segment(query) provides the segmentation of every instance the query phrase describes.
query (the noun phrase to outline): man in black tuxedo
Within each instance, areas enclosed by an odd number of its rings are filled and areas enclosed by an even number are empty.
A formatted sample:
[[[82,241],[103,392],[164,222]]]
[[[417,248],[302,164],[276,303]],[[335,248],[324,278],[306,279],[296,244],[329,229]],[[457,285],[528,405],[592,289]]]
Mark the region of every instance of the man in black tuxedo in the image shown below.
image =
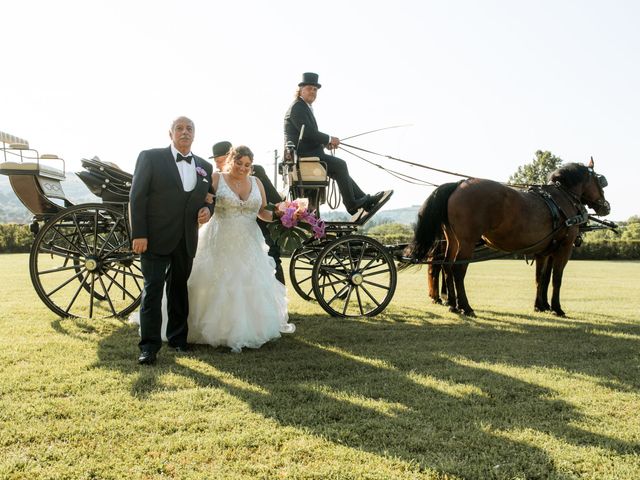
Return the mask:
[[[141,265],[144,283],[140,313],[141,338],[139,344],[141,353],[137,361],[142,364],[153,364],[162,345],[161,332],[162,318],[161,303],[166,283],[168,319],[167,336],[169,346],[180,352],[186,351],[188,330],[187,319],[189,311],[187,284],[196,250],[198,237],[198,225],[208,222],[214,207],[204,200],[211,188],[212,167],[209,162],[192,154],[191,149],[195,130],[193,122],[185,117],[179,117],[173,122],[169,133],[173,143],[168,147],[142,151],[137,160],[130,192],[130,213],[133,243],[133,251],[141,255]]]
[[[291,105],[286,113],[284,123],[285,142],[291,142],[297,146],[298,155],[304,157],[319,157],[321,161],[326,163],[328,176],[336,180],[345,207],[351,215],[355,215],[359,209],[370,212],[383,199],[387,200],[392,192],[379,192],[374,195],[366,195],[349,175],[347,164],[344,160],[325,153],[324,148],[336,149],[340,144],[339,138],[320,132],[312,109],[312,105],[321,86],[318,82],[318,75],[307,71],[303,76],[296,93],[296,99]],[[304,125],[304,129],[301,139],[300,134]]]
[[[281,252],[280,248],[273,240],[267,227],[267,223],[258,218],[257,221],[265,239],[265,241],[269,248],[268,254],[274,259],[276,265],[275,276],[282,284],[286,284],[281,259]],[[253,166],[253,175],[261,181],[265,190],[266,198],[267,202],[275,205],[283,200],[263,167],[254,163]],[[213,145],[212,150],[212,156],[208,158],[214,160],[217,170],[222,171],[226,162],[227,156],[232,147],[232,143],[224,140]]]

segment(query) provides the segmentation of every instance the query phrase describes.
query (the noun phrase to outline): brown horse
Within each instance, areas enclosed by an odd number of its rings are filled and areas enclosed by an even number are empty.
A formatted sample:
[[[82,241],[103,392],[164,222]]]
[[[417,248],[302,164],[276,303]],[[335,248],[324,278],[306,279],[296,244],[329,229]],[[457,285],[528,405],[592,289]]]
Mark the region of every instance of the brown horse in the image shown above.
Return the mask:
[[[464,279],[476,245],[480,240],[494,250],[534,255],[536,263],[536,287],[535,311],[552,310],[556,315],[565,316],[560,304],[560,290],[564,268],[569,258],[581,224],[587,223],[588,215],[584,205],[590,206],[598,215],[608,215],[610,208],[602,189],[607,185],[605,177],[594,172],[592,159],[588,166],[576,163],[567,164],[551,174],[549,184],[525,191],[507,186],[494,181],[474,178],[441,185],[429,196],[420,209],[412,243],[407,248],[405,254],[415,262],[427,261],[433,250],[434,243],[444,233],[446,240],[446,250],[442,264],[445,272],[449,309],[468,315],[474,315],[465,291]],[[547,290],[552,279],[553,291],[550,306],[547,298]]]

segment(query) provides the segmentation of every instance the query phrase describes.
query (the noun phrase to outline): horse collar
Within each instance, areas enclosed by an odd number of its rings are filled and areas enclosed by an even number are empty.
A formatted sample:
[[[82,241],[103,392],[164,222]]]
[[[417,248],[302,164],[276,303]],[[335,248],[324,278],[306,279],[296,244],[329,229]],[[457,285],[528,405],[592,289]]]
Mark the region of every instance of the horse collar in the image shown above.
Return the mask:
[[[577,214],[571,217],[567,215],[564,211],[562,212],[566,219],[564,223],[565,226],[570,227],[574,225],[580,225],[588,222],[588,214],[587,210],[579,197],[574,193],[567,189],[559,182],[555,182],[555,186],[559,189],[558,190],[567,196],[575,209],[577,210]]]

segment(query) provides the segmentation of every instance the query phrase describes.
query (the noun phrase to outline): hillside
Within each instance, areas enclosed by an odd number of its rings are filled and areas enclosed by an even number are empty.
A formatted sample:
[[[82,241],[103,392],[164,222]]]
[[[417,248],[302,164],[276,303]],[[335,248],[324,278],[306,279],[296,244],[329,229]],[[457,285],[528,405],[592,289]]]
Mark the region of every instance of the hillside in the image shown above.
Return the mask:
[[[375,214],[374,218],[367,223],[367,228],[378,224],[387,223],[398,223],[406,225],[412,225],[416,223],[418,211],[420,207],[418,204],[413,206],[396,209],[381,210]],[[322,218],[326,221],[348,221],[350,217],[345,211],[322,211]]]

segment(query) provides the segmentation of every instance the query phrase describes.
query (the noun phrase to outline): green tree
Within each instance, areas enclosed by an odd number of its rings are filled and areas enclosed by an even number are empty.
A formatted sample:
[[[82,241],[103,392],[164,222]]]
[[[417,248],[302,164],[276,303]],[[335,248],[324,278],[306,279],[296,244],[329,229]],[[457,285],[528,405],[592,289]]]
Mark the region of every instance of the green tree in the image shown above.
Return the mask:
[[[509,177],[509,183],[514,184],[546,184],[549,174],[557,169],[562,164],[563,160],[550,152],[539,150],[535,152],[535,159],[530,163],[518,167],[517,171]]]
[[[379,241],[384,245],[390,245],[410,242],[413,237],[413,229],[407,225],[396,223],[383,223],[368,230],[367,235]]]
[[[623,229],[621,237],[624,240],[640,240],[640,217],[636,216],[633,216],[628,219],[627,223]]]

